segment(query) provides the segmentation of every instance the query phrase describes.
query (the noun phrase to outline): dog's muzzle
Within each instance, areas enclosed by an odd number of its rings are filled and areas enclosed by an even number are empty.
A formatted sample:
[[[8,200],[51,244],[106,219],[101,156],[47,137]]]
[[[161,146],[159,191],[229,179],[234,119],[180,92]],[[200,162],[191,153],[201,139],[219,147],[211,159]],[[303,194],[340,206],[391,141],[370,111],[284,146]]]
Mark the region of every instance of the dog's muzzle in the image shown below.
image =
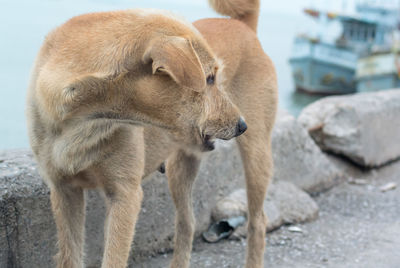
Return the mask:
[[[215,149],[214,139],[213,141],[211,138],[211,136],[207,135],[206,134],[203,140],[203,144],[205,151],[211,151]]]
[[[236,137],[242,135],[247,129],[247,125],[242,117],[241,116],[237,124],[236,128],[236,132],[234,137]]]

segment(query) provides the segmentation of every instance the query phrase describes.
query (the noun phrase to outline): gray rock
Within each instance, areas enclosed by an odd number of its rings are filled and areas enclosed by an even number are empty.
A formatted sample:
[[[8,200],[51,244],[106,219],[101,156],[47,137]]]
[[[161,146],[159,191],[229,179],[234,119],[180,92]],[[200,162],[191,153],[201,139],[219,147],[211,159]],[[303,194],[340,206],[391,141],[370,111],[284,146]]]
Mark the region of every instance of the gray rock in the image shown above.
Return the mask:
[[[305,222],[316,219],[318,215],[318,206],[308,194],[291,183],[282,181],[276,181],[270,185],[266,199],[264,201],[264,211],[268,218],[267,232],[278,228],[284,224],[292,224]],[[218,201],[212,212],[212,217],[213,221],[217,221],[231,218],[239,216],[247,216],[247,199],[245,189],[240,189],[233,192],[224,198]],[[243,237],[246,235],[246,227],[242,226],[235,231],[232,238]]]
[[[272,149],[274,164],[274,180],[282,180],[290,182],[310,193],[320,192],[330,188],[339,182],[343,178],[343,174],[327,157],[315,143],[304,128],[299,124],[293,116],[285,112],[279,112],[272,135]]]
[[[56,253],[56,230],[51,211],[48,188],[39,177],[30,151],[26,150],[0,152],[0,267],[54,267],[52,256]],[[139,259],[157,253],[171,250],[174,230],[174,208],[169,194],[166,177],[158,173],[143,181],[144,198],[137,226],[131,254],[131,261]],[[243,186],[243,173],[241,168],[240,158],[235,148],[228,144],[209,154],[202,164],[193,192],[194,208],[197,220],[196,231],[198,235],[209,226],[211,209],[218,199],[235,189]],[[99,266],[102,257],[103,239],[104,203],[97,191],[89,191],[87,195],[88,199],[86,223],[86,266],[91,267]]]
[[[211,218],[215,222],[222,220],[236,217],[243,216],[247,217],[247,198],[245,189],[241,189],[233,192],[227,196],[217,202],[216,206],[212,209]]]
[[[363,166],[370,167],[379,166],[389,162],[400,157],[400,144],[398,140],[400,136],[400,89],[369,93],[362,93],[345,96],[333,97],[324,98],[306,107],[299,116],[298,120],[309,132],[314,139],[322,149],[342,155]]]
[[[282,212],[279,207],[279,204],[277,204],[270,194],[271,190],[271,188],[270,188],[266,197],[266,199],[263,205],[264,211],[267,216],[268,220],[267,228],[267,232],[269,232],[279,228],[282,224],[284,224]],[[271,185],[272,189],[275,187]]]
[[[276,205],[281,215],[284,224],[292,224],[305,222],[313,220],[318,216],[318,205],[314,201],[308,194],[289,182],[279,181],[272,184],[268,191],[268,195],[271,199]]]

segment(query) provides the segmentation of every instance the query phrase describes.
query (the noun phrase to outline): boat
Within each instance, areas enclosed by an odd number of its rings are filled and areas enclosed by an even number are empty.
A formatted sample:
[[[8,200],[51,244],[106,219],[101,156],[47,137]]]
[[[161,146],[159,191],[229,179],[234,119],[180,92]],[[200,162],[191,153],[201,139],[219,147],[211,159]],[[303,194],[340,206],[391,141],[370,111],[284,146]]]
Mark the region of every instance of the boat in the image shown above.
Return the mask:
[[[360,92],[366,92],[375,91],[394,88],[400,88],[400,56],[398,51],[389,51],[385,52],[375,53],[366,56],[359,59],[357,65],[356,73],[357,91]]]
[[[387,28],[388,35],[386,35],[385,39],[386,40],[379,45],[370,47],[367,52],[361,55],[360,56],[357,62],[356,73],[355,77],[356,81],[356,88],[358,92],[364,92],[375,91],[400,87],[400,35],[399,28],[400,24],[399,9],[393,8],[382,8],[378,6],[371,8],[371,6],[359,6],[358,9],[363,10],[364,13],[369,13],[370,20],[381,21],[385,20],[386,24],[382,25]]]
[[[377,5],[374,1],[359,1],[356,7],[356,12],[352,14],[322,11],[315,9],[305,9],[304,12],[308,15],[316,19],[323,27],[316,37],[308,34],[303,34],[296,37],[294,41],[292,52],[289,62],[291,66],[293,79],[297,90],[309,93],[330,95],[335,94],[343,94],[352,93],[372,83],[367,76],[371,72],[368,63],[377,59],[377,57],[372,60],[368,58],[373,48],[378,48],[386,47],[388,38],[392,34],[398,23],[398,9],[390,8],[381,4]],[[333,22],[339,22],[341,30],[337,37],[332,40],[328,40],[325,36],[329,34],[326,30],[326,25]]]
[[[303,91],[308,93],[325,94],[341,94],[350,93],[355,91],[355,83],[354,79],[357,59],[357,54],[350,49],[343,47],[338,47],[332,44],[325,43],[318,40],[310,40],[309,38],[301,36],[296,38],[294,46],[295,47],[290,60],[294,82],[298,91]]]

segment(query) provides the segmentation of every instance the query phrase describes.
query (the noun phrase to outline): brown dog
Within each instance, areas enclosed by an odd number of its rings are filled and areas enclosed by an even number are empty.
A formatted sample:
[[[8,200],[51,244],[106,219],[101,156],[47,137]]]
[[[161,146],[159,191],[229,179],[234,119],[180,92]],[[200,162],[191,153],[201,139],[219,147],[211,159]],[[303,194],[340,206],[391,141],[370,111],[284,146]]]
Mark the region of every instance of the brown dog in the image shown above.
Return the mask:
[[[262,267],[266,221],[262,206],[272,170],[270,146],[270,134],[275,115],[277,99],[277,86],[273,65],[263,51],[255,33],[259,9],[259,0],[210,1],[217,11],[239,19],[209,19],[196,22],[197,30],[191,25],[173,16],[152,10],[134,10],[91,14],[75,17],[49,34],[40,51],[34,68],[28,93],[27,110],[30,141],[44,179],[51,189],[51,203],[57,227],[59,251],[57,257],[57,267],[83,267],[84,218],[85,214],[84,189],[96,187],[103,190],[107,205],[104,254],[102,267],[125,267],[142,198],[141,180],[154,171],[165,161],[170,190],[176,207],[175,249],[171,267],[189,267],[194,227],[191,194],[192,185],[199,166],[201,152],[213,150],[213,139],[230,139],[243,133],[247,127],[240,114],[247,119],[248,131],[238,139],[246,174],[249,206],[249,221],[247,267]]]

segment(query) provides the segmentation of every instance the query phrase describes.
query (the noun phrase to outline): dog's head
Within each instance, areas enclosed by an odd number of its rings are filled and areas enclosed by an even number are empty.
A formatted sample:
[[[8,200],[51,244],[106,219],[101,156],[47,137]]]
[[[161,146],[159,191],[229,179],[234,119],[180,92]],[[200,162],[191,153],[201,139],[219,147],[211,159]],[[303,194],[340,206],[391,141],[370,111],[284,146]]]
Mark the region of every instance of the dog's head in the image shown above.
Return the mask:
[[[169,132],[177,142],[205,150],[213,150],[213,139],[230,139],[243,133],[247,127],[237,108],[219,85],[220,66],[206,42],[193,26],[170,17],[161,15],[145,15],[141,12],[119,12],[116,21],[105,20],[85,24],[87,28],[83,35],[79,30],[82,24],[80,20],[93,20],[93,14],[78,18],[68,23],[51,38],[56,45],[49,46],[54,51],[57,46],[63,48],[58,53],[52,52],[50,59],[42,69],[39,81],[39,99],[47,109],[44,114],[52,118],[55,122],[83,120],[112,120],[123,123],[159,126]]]
[[[146,109],[148,116],[162,122],[171,132],[178,142],[183,142],[187,145],[200,146],[202,150],[210,150],[214,148],[213,139],[220,139],[228,140],[243,133],[247,127],[237,108],[218,84],[220,66],[205,42],[200,38],[193,38],[193,36],[166,36],[151,43],[143,55],[143,63],[150,66],[150,74],[139,82],[141,99],[147,101],[146,106],[152,109]]]

